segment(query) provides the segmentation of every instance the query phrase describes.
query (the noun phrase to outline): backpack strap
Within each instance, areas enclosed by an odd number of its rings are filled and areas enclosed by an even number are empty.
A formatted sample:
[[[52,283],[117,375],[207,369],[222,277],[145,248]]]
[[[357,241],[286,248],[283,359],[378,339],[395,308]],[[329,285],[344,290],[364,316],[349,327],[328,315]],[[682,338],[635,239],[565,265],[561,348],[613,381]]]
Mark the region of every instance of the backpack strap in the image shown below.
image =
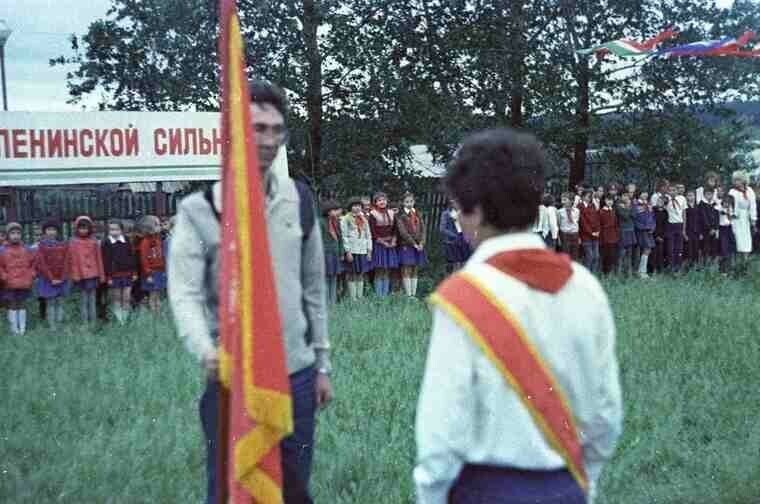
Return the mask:
[[[303,237],[303,241],[308,240],[315,223],[315,213],[314,202],[311,190],[307,185],[299,181],[294,181],[299,197],[299,219]],[[221,220],[221,215],[214,204],[212,187],[208,187],[203,191],[204,198],[212,209],[217,220]]]
[[[205,188],[203,195],[205,199],[211,208],[218,222],[221,220],[221,215],[214,204],[213,191],[212,186]]]
[[[315,224],[315,212],[314,201],[311,190],[308,185],[295,179],[294,181],[299,197],[299,214],[300,224],[302,231],[303,241],[307,241]]]

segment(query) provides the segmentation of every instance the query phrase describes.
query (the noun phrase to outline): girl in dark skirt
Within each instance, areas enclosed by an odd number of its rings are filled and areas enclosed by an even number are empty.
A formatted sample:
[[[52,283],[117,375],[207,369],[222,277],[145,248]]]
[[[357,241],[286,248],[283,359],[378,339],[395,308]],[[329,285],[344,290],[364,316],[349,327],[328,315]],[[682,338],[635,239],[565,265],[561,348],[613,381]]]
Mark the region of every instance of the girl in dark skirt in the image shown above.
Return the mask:
[[[44,299],[46,304],[46,318],[50,328],[55,328],[57,324],[62,323],[64,318],[63,299],[65,295],[65,284],[66,280],[65,267],[65,262],[68,251],[68,246],[66,242],[59,240],[60,226],[58,222],[48,221],[43,224],[43,237],[39,244],[35,262],[38,279],[38,295]]]
[[[471,253],[471,249],[470,244],[466,240],[459,222],[458,212],[454,201],[450,200],[447,209],[442,213],[439,229],[447,262],[447,269],[451,272],[458,270],[468,260]]]
[[[123,224],[118,220],[111,220],[108,224],[108,235],[102,242],[102,253],[109,297],[111,304],[111,309],[119,323],[123,324],[128,317],[131,307],[131,290],[133,282],[137,280],[137,262],[132,245],[126,238],[124,234]]]
[[[395,214],[389,210],[387,196],[383,193],[376,193],[373,199],[374,205],[369,214],[370,227],[373,240],[372,255],[372,263],[374,274],[374,283],[376,296],[383,297],[390,294],[390,278],[389,271],[397,269],[399,265],[397,246]]]
[[[410,193],[406,193],[402,200],[403,208],[397,219],[400,249],[399,260],[401,267],[402,282],[406,295],[410,297],[416,297],[418,279],[418,269],[427,263],[426,255],[424,250],[425,244],[425,227],[422,218],[414,207],[415,203],[414,196]]]
[[[640,257],[638,268],[638,274],[640,278],[648,278],[648,265],[650,253],[655,247],[654,232],[656,225],[654,213],[648,201],[649,197],[647,192],[643,191],[639,193],[637,200],[632,205],[632,215]]]
[[[137,247],[138,252],[142,289],[148,293],[149,307],[155,313],[160,312],[161,292],[165,290],[167,282],[165,263],[164,247],[160,235],[161,228],[160,221],[156,216],[149,215],[142,218],[137,226],[141,237]]]
[[[349,213],[341,219],[341,232],[345,254],[345,266],[347,277],[347,282],[350,299],[355,300],[363,296],[364,284],[364,275],[371,271],[372,267],[373,242],[369,223],[363,212],[362,202],[360,198],[351,198],[348,203]]]
[[[8,239],[8,244],[4,246],[0,258],[0,282],[3,286],[2,296],[8,306],[8,320],[12,334],[23,335],[26,331],[27,312],[24,305],[31,293],[35,275],[34,262],[34,252],[22,242],[22,226],[17,223],[9,223],[7,227]]]
[[[324,203],[323,208],[323,217],[320,221],[325,259],[325,269],[327,288],[327,295],[328,303],[333,304],[337,303],[337,292],[338,278],[343,272],[343,267],[341,261],[344,255],[343,243],[341,234],[340,223],[341,208],[338,202],[331,200]]]
[[[632,216],[631,199],[628,193],[623,193],[618,202],[616,208],[620,231],[619,268],[619,272],[625,274],[631,274],[634,267],[633,261],[634,259],[634,250],[637,244],[634,221]]]

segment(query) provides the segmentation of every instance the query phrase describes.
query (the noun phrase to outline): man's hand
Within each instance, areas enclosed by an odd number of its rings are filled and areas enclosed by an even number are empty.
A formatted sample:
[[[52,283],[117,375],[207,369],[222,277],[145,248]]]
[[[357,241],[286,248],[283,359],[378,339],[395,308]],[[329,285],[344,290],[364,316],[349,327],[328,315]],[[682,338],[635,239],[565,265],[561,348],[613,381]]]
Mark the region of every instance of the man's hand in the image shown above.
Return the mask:
[[[154,281],[152,275],[146,278],[146,282],[151,284],[155,282]]]
[[[219,361],[218,356],[218,351],[215,347],[214,349],[208,352],[201,360],[202,366],[206,372],[207,376],[210,378],[216,379],[218,376]]]
[[[322,410],[326,408],[333,398],[333,388],[329,376],[324,373],[318,372],[316,380],[316,400],[318,409]]]
[[[347,252],[346,255],[346,261],[350,263],[351,262],[353,261],[353,255],[349,252]]]
[[[63,284],[63,280],[52,280],[52,285],[57,286]]]
[[[108,286],[112,286],[113,285],[113,281],[112,279],[108,279],[107,282]]]

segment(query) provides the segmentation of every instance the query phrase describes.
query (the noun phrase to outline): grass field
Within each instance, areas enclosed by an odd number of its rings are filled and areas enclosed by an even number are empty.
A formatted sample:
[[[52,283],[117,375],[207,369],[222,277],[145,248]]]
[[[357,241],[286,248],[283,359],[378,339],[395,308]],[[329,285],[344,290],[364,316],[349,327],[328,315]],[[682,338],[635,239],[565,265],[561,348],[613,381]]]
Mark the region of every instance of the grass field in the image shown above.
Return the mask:
[[[38,327],[22,338],[10,337],[4,326],[0,343],[0,503],[201,503],[204,488],[203,457],[196,403],[201,389],[201,372],[174,335],[168,317],[155,321],[145,315],[124,328],[109,327],[97,332],[85,331],[75,322],[57,333]],[[618,324],[618,353],[621,364],[626,416],[624,438],[602,481],[602,503],[760,503],[760,303],[760,275],[756,264],[754,274],[741,280],[726,280],[712,273],[648,281],[606,282]],[[320,419],[313,486],[317,503],[412,503],[411,473],[414,457],[413,427],[417,393],[424,362],[430,319],[424,303],[393,298],[381,304],[340,305],[331,316],[337,399]]]

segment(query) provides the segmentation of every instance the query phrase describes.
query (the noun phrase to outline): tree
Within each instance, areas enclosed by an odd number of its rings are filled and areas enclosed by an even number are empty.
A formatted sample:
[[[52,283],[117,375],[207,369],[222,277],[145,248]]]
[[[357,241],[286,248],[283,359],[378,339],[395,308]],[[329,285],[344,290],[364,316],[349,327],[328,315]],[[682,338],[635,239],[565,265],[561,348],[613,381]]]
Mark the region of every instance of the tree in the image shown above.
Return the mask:
[[[85,95],[99,95],[98,107],[102,110],[197,110],[202,111],[218,109],[217,57],[216,46],[217,21],[216,2],[209,0],[165,0],[158,2],[142,2],[138,0],[115,0],[107,12],[106,18],[93,21],[84,36],[71,35],[71,44],[75,56],[68,58],[60,57],[50,61],[51,65],[76,64],[77,68],[67,74],[70,103],[78,103]]]
[[[493,0],[287,0],[239,0],[239,9],[248,50],[249,74],[282,84],[291,99],[289,161],[293,172],[306,174],[317,182],[328,179],[335,187],[347,190],[364,183],[379,186],[411,174],[408,163],[411,145],[426,144],[440,162],[449,158],[464,134],[471,130],[508,124],[535,131],[558,157],[568,162],[570,185],[586,177],[587,153],[591,147],[611,147],[610,152],[640,152],[636,159],[626,159],[640,173],[696,168],[698,157],[685,146],[698,142],[717,150],[701,162],[726,164],[743,140],[729,124],[711,138],[698,114],[716,111],[729,100],[760,95],[758,62],[733,58],[668,60],[655,59],[623,72],[612,58],[578,57],[576,50],[619,37],[646,38],[672,24],[683,28],[677,43],[737,32],[760,23],[760,6],[750,0],[738,0],[730,10],[716,9],[711,0],[604,0],[600,2],[560,0],[521,0],[507,3]],[[147,110],[215,110],[218,106],[216,47],[216,2],[209,0],[154,0],[114,0],[106,18],[93,22],[85,36],[72,38],[75,58],[55,60],[78,64],[68,79],[73,102],[89,94],[101,94],[100,108]],[[620,166],[624,160],[616,154],[609,157],[611,166]],[[648,126],[656,126],[660,138],[654,138]]]

